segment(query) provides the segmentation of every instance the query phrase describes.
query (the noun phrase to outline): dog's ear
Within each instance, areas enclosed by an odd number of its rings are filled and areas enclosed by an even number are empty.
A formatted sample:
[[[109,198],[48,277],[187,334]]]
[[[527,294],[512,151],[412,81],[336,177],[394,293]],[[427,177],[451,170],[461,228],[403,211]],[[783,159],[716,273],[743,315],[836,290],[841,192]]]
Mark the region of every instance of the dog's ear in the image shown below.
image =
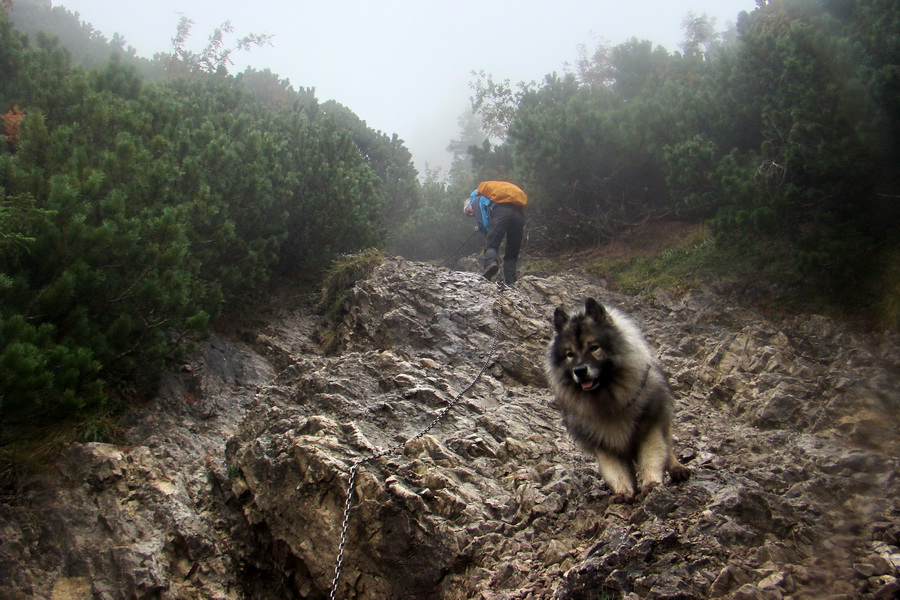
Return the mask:
[[[594,298],[587,298],[585,302],[585,314],[597,323],[600,324],[604,323],[607,319],[607,313],[603,306],[597,302]]]
[[[561,332],[562,330],[569,321],[569,317],[565,310],[561,307],[556,307],[554,314],[553,321],[556,332]]]

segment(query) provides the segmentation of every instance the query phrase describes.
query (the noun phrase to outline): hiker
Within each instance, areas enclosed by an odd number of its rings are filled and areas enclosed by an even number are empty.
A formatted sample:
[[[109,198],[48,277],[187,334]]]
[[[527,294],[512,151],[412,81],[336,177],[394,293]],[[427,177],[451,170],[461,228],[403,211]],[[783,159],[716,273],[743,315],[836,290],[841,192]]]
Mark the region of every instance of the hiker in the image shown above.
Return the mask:
[[[503,274],[505,283],[510,286],[517,280],[516,271],[518,255],[522,244],[525,219],[524,210],[527,204],[527,196],[520,188],[511,183],[499,181],[483,181],[464,203],[464,211],[466,215],[475,217],[478,230],[487,235],[483,258],[483,276],[491,281],[499,269],[499,247],[505,236],[506,242],[503,264]]]

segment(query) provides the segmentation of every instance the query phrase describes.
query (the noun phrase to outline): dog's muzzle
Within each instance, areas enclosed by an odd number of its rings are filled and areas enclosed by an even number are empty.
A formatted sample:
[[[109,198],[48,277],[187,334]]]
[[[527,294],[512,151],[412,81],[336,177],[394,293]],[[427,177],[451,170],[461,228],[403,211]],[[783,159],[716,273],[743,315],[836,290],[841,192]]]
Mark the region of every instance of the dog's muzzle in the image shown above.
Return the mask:
[[[591,370],[585,365],[579,365],[572,369],[573,378],[583,391],[591,391],[599,387],[600,382],[596,375],[591,373]]]

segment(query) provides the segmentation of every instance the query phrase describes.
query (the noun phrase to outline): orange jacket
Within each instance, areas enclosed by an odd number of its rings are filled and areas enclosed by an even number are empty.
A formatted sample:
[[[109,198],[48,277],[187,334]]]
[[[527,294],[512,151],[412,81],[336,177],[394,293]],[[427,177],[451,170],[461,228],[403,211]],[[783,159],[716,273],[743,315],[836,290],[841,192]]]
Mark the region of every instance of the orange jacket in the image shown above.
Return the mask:
[[[496,203],[511,203],[519,205],[523,207],[527,206],[527,195],[518,187],[511,183],[500,181],[485,181],[480,183],[477,189],[477,194],[485,196]]]

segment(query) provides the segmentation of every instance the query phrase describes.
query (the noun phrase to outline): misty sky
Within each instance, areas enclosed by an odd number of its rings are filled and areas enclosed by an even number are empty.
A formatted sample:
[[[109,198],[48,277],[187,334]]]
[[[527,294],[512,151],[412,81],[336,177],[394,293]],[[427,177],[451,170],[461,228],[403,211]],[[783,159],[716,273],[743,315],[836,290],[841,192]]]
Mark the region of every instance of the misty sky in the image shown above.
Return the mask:
[[[194,21],[191,49],[199,50],[215,27],[230,19],[238,36],[254,33],[273,34],[273,45],[235,56],[234,75],[249,65],[261,70],[267,68],[290,81],[295,88],[314,87],[320,101],[333,99],[345,105],[373,128],[404,139],[421,173],[426,163],[446,168],[450,161],[445,147],[459,132],[457,117],[469,106],[471,72],[483,70],[498,80],[539,81],[549,72],[562,72],[577,59],[580,43],[593,48],[600,39],[615,45],[633,37],[648,39],[674,52],[684,37],[680,24],[688,11],[715,17],[718,31],[735,21],[738,13],[755,9],[755,0],[456,0],[445,2],[425,0],[54,0],[53,5],[63,5],[111,39],[114,33],[119,33],[145,58],[169,50],[181,12]]]

